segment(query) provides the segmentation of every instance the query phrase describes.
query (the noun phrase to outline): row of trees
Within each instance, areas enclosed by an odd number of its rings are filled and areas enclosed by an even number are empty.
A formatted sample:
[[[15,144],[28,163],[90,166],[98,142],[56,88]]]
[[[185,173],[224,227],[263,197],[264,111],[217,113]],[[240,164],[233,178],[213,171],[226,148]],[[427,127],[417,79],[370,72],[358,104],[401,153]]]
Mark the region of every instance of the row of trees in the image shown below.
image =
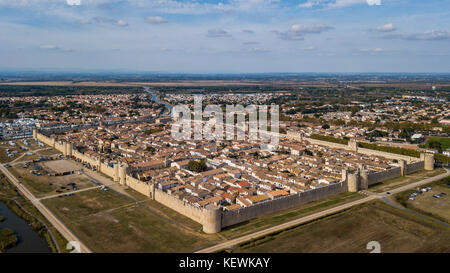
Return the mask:
[[[361,142],[357,144],[359,147],[374,150],[391,153],[420,158],[420,152],[415,150],[402,148],[398,147],[385,146],[374,144]]]
[[[320,135],[316,134],[312,134],[310,137],[310,138],[319,140],[324,141],[330,142],[347,145],[349,140],[347,139],[336,138],[331,136]]]

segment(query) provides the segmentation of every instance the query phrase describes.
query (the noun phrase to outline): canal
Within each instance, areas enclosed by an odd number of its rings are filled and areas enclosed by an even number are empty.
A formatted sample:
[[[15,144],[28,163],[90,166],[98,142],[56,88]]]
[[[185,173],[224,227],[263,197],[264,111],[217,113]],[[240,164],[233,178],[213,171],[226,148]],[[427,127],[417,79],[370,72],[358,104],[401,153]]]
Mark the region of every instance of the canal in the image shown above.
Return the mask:
[[[151,95],[151,100],[156,103],[164,105],[168,113],[166,114],[170,114],[172,110],[173,107],[171,105],[164,103],[160,101],[159,100],[157,96],[154,92],[150,91],[150,88],[148,87],[144,87],[145,92]]]
[[[0,215],[5,217],[4,221],[0,223],[0,229],[8,228],[14,231],[18,238],[18,243],[16,246],[5,251],[7,253],[52,253],[52,251],[48,244],[46,239],[38,235],[27,222],[13,213],[4,203],[0,202]]]

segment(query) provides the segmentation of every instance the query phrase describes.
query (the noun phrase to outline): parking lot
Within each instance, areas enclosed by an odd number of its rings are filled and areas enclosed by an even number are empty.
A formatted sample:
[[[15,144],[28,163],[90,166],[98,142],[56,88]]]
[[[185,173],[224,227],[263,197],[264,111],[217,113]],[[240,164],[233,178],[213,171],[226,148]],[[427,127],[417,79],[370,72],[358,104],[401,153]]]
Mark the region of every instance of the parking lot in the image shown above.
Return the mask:
[[[443,181],[426,187],[423,187],[410,194],[408,197],[407,203],[408,207],[421,211],[436,217],[437,218],[448,223],[450,222],[450,203],[449,199],[450,191],[450,182]]]
[[[34,193],[38,198],[74,192],[79,190],[96,186],[89,177],[79,170],[80,168],[72,162],[68,160],[53,160],[34,163],[33,162],[14,165],[9,169],[18,179],[22,183]]]

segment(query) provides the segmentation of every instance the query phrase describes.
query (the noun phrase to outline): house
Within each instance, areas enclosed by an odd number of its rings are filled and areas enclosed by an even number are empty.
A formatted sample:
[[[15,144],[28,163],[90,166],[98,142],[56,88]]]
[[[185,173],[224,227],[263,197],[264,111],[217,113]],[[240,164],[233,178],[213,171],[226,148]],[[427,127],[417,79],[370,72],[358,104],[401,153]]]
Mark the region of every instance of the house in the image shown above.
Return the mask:
[[[237,198],[236,199],[236,204],[240,205],[242,207],[248,207],[252,205],[252,203],[247,200],[247,199],[243,197],[239,197]]]
[[[242,208],[242,206],[238,204],[231,204],[233,205],[226,206],[225,209],[229,211],[237,210]]]
[[[174,187],[179,185],[177,181],[173,180],[168,180],[170,181],[166,181],[158,184],[158,188],[164,191],[167,189]]]
[[[417,134],[413,134],[411,137],[411,140],[414,141],[422,142],[424,138],[422,134],[418,133]]]
[[[266,195],[253,195],[255,196],[250,196],[246,197],[246,199],[249,203],[253,205],[254,204],[255,204],[265,201],[269,200],[269,197]]]
[[[280,197],[289,195],[289,193],[287,191],[283,190],[273,190],[275,191],[271,191],[267,193],[267,196],[271,198],[271,199],[275,199]]]

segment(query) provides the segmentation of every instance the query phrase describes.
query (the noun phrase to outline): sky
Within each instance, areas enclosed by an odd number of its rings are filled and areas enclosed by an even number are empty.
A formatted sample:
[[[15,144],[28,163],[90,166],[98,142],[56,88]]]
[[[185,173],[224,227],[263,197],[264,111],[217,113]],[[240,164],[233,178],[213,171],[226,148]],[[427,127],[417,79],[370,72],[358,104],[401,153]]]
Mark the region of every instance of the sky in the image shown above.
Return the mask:
[[[56,69],[76,71],[91,71],[102,70],[183,73],[247,73],[282,72],[450,72],[450,1],[444,0],[198,0],[0,0],[0,70],[27,69]]]

